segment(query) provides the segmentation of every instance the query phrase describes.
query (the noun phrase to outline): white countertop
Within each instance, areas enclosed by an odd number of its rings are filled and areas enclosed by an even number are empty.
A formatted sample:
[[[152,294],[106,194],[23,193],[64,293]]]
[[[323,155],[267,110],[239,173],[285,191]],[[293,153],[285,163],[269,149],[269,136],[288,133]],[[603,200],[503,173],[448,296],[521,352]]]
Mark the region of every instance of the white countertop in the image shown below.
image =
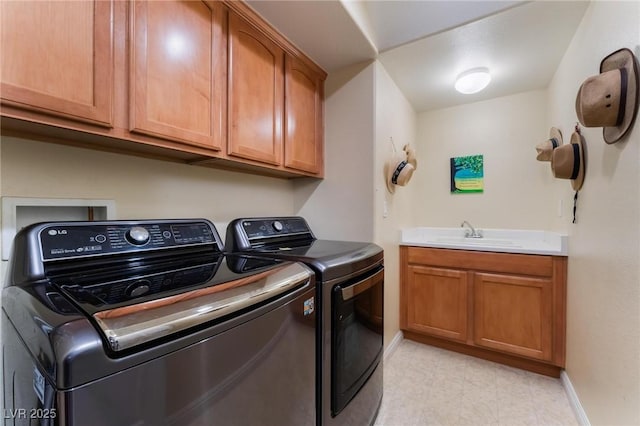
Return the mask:
[[[487,229],[481,229],[483,238],[468,238],[464,236],[467,229],[458,228],[417,227],[402,230],[400,245],[482,251],[563,256],[568,256],[568,235],[553,232],[534,230]]]

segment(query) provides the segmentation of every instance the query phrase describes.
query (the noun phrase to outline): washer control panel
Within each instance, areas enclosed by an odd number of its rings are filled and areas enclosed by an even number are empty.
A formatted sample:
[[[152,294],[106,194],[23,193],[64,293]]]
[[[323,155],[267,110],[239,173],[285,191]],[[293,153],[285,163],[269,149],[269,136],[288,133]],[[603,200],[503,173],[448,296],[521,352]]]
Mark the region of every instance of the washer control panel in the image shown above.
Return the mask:
[[[120,253],[155,250],[175,247],[214,244],[219,245],[219,239],[211,222],[202,221],[159,222],[144,221],[138,222],[109,222],[55,223],[49,224],[40,230],[39,235],[43,261],[67,258],[75,258]],[[220,252],[222,247],[216,247]]]

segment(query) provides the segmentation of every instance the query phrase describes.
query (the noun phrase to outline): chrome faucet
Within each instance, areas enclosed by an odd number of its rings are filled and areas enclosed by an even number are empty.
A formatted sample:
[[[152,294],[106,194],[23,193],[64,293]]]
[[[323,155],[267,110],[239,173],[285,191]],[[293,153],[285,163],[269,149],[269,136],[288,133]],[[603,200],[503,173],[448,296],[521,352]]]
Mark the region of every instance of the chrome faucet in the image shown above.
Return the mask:
[[[481,238],[483,237],[482,232],[481,230],[476,230],[468,221],[464,220],[461,224],[460,226],[463,227],[467,226],[471,229],[465,231],[465,238]]]

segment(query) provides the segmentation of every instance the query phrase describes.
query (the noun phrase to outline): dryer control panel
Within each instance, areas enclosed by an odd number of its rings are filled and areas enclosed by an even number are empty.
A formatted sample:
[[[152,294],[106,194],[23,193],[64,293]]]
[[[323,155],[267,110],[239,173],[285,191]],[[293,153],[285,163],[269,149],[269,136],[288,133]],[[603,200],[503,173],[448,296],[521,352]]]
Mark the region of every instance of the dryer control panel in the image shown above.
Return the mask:
[[[269,217],[267,218],[242,218],[232,221],[227,228],[227,248],[234,250],[246,250],[252,248],[259,247],[274,241],[294,241],[303,239],[308,240],[314,240],[315,237],[304,218],[300,217]]]
[[[306,234],[311,233],[311,232],[306,222],[303,218],[299,218],[274,218],[254,220],[250,219],[241,221],[243,231],[249,240],[263,238],[273,236],[280,236]]]

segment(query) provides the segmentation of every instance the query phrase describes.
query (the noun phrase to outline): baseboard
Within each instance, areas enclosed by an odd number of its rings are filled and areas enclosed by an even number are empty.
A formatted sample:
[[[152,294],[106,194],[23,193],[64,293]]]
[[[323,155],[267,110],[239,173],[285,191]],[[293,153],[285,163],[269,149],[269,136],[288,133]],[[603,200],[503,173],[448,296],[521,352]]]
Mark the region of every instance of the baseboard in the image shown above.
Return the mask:
[[[387,360],[389,356],[391,356],[403,339],[403,335],[402,331],[398,331],[384,352],[383,357],[385,361]]]
[[[576,419],[581,426],[591,426],[588,418],[581,404],[567,373],[563,370],[560,377],[561,381],[566,393],[571,407],[576,417]]]

